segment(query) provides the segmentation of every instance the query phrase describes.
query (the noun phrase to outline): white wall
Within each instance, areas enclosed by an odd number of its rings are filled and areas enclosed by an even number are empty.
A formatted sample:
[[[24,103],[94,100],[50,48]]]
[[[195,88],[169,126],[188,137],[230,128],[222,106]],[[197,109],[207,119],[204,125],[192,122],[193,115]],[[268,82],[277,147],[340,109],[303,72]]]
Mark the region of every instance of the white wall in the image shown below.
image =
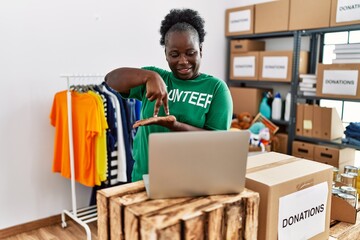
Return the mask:
[[[0,62],[2,90],[0,96],[1,109],[0,114],[0,181],[2,186],[0,193],[0,229],[58,214],[64,209],[71,209],[70,181],[51,171],[52,162],[54,130],[48,120],[54,94],[66,88],[66,82],[58,77],[63,73],[105,73],[119,66],[135,66],[154,65],[167,68],[163,50],[159,44],[160,35],[158,31],[162,19],[171,8],[188,7],[198,10],[205,19],[207,34],[205,38],[202,71],[223,78],[225,77],[225,68],[226,44],[224,34],[224,5],[222,1],[194,0],[149,0],[129,1],[114,0],[102,1],[95,0],[59,1],[33,0],[14,0],[10,1],[0,1]],[[88,205],[91,189],[77,184],[78,207]]]

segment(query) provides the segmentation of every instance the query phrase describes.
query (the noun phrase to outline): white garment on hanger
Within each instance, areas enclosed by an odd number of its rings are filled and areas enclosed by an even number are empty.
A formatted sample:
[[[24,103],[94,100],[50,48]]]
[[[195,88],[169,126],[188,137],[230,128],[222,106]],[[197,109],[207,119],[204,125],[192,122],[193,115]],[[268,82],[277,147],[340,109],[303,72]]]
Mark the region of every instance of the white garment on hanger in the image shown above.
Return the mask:
[[[118,140],[117,153],[118,163],[117,168],[118,166],[117,176],[117,180],[121,182],[127,182],[126,159],[125,144],[124,140],[122,124],[121,109],[118,99],[114,93],[110,92],[107,88],[103,86],[102,89],[104,92],[108,94],[114,105],[115,106],[115,110],[117,122],[117,134]]]

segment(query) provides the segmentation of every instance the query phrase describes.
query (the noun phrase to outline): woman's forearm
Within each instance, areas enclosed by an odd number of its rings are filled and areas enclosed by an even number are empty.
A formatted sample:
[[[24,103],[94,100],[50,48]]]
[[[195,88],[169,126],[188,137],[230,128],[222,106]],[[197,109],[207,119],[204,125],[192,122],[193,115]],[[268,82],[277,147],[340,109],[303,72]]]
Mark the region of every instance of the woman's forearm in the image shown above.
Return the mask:
[[[121,93],[129,93],[131,88],[141,85],[145,84],[150,78],[154,78],[155,72],[143,69],[133,68],[123,67],[125,68],[119,68],[112,71],[107,74],[105,78],[105,82],[112,88]]]

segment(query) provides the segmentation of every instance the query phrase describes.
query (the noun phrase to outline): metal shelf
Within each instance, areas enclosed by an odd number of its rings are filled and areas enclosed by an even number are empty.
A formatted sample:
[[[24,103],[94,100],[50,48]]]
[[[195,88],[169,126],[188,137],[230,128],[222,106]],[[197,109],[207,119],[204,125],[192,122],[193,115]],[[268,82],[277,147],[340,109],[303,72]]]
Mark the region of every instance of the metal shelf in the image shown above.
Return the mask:
[[[249,85],[247,84],[256,85],[264,86],[267,85],[289,85],[290,87],[291,82],[287,82],[271,81],[253,80],[237,80],[229,79],[228,82],[229,85],[234,86],[238,86],[241,84]]]
[[[281,120],[270,119],[270,121],[274,123],[274,124],[286,126],[289,125],[289,121]]]
[[[360,146],[353,145],[341,143],[341,139],[332,140],[327,140],[310,137],[299,136],[295,136],[295,139],[298,140],[304,141],[312,143],[316,143],[332,145],[337,146],[343,148],[347,147],[348,148],[352,148],[358,150],[360,150]]]
[[[298,95],[297,97],[298,99],[311,100],[332,100],[343,101],[356,102],[360,102],[360,99],[356,99],[342,98],[341,99],[339,98],[324,97],[314,96],[304,96]]]
[[[230,36],[226,37],[231,40],[240,39],[248,39],[265,38],[273,38],[286,37],[290,37],[294,36],[294,35],[296,31],[285,31],[283,32],[274,32],[266,33],[250,34],[242,35]]]
[[[350,25],[333,27],[314,29],[305,30],[301,30],[301,35],[304,36],[319,33],[339,32],[344,31],[360,30],[360,24],[356,24],[354,25]]]

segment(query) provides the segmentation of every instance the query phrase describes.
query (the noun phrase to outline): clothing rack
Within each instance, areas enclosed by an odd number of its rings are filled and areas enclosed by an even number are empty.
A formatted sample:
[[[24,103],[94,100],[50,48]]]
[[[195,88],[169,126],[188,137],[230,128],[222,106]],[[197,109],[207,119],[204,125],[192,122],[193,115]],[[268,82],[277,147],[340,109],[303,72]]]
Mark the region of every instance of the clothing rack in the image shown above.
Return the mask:
[[[86,224],[97,220],[97,209],[96,205],[79,209],[77,209],[75,183],[74,155],[73,135],[72,122],[72,100],[71,95],[70,82],[75,81],[73,82],[79,81],[80,85],[86,81],[86,84],[90,84],[87,81],[91,80],[92,82],[100,79],[103,81],[104,77],[103,75],[97,74],[90,75],[86,74],[74,74],[70,75],[64,74],[59,77],[66,79],[67,83],[67,102],[68,124],[69,147],[70,159],[71,185],[72,210],[63,210],[61,215],[62,221],[62,226],[64,229],[67,225],[65,215],[69,216],[72,219],[79,224],[86,230],[87,240],[91,240],[91,232],[89,226]]]

